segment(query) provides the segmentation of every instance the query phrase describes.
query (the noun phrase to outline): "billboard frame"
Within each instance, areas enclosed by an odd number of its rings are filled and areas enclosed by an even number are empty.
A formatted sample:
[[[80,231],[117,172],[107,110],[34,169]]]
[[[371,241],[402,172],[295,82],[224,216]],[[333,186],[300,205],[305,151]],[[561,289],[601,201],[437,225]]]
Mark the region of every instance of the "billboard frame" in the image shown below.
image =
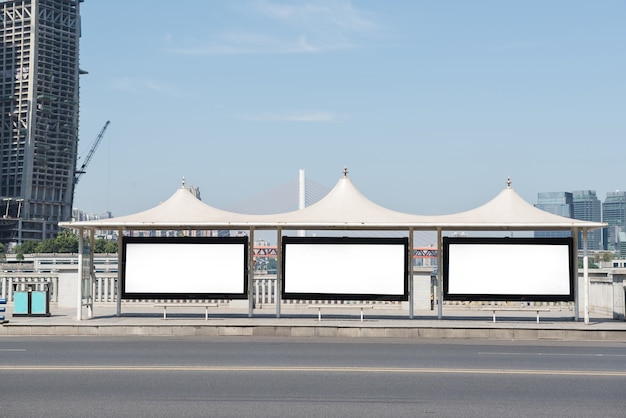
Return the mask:
[[[282,236],[282,275],[281,298],[285,300],[340,300],[363,301],[409,301],[409,296],[409,248],[408,237],[382,238],[348,237],[302,237]],[[356,293],[334,292],[314,292],[288,291],[289,279],[289,248],[293,245],[315,245],[338,246],[402,246],[402,291],[393,293],[378,293],[362,292]]]
[[[443,301],[501,301],[524,302],[575,302],[576,270],[573,263],[576,258],[574,247],[574,241],[572,237],[552,238],[475,237],[443,237],[443,263],[442,267],[443,277]],[[549,246],[553,245],[567,246],[568,268],[568,293],[562,293],[454,293],[450,291],[450,245],[465,245],[524,246]],[[530,264],[533,260],[525,260]],[[485,269],[490,268],[486,264]]]
[[[201,300],[206,299],[247,299],[249,290],[248,279],[248,236],[240,237],[125,237],[122,237],[122,253],[120,273],[121,275],[121,299],[157,300],[160,299]],[[242,253],[241,260],[244,264],[241,267],[242,292],[219,291],[213,292],[208,291],[192,292],[165,292],[161,291],[151,292],[142,292],[127,291],[128,279],[127,275],[128,259],[128,246],[134,244],[157,245],[163,244],[174,245],[227,245],[240,246]],[[172,254],[173,259],[177,254]]]

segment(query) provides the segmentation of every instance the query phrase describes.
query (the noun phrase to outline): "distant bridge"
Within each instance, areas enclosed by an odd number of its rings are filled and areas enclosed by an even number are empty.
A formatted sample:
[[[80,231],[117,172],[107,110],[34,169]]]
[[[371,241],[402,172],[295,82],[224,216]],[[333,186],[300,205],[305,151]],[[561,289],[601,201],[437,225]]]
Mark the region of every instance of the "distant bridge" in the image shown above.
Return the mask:
[[[417,247],[413,249],[413,258],[422,259],[436,259],[438,256],[438,249],[434,247]],[[277,246],[254,246],[254,258],[277,258]]]

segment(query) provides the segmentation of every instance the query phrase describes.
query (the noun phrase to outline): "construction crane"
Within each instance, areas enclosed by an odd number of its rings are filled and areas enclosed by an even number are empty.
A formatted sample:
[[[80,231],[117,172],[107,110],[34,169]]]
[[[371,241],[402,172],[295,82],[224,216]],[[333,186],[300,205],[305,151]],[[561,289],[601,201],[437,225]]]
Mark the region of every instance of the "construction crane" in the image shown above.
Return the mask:
[[[81,177],[85,172],[85,169],[89,163],[95,152],[102,139],[107,128],[111,121],[106,121],[105,125],[101,130],[93,144],[80,168],[75,171],[74,186],[76,186],[79,181]]]

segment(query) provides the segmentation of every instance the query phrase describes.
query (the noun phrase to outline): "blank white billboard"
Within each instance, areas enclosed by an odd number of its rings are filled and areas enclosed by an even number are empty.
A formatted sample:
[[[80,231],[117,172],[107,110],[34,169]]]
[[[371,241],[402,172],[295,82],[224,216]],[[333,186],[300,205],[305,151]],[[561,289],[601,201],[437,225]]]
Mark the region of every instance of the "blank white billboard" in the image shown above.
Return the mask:
[[[404,300],[408,299],[407,276],[408,239],[402,238],[311,238],[284,237],[283,246],[283,273],[284,277],[283,292],[283,299],[319,299]]]
[[[562,301],[573,300],[572,249],[572,242],[571,238],[557,239],[523,238],[446,238],[444,242],[444,298],[448,300],[557,300]]]
[[[247,238],[197,238],[166,239],[150,238],[127,238],[123,245],[123,298],[151,299],[156,297],[163,298],[194,298],[209,297],[240,298],[247,296],[246,263]]]

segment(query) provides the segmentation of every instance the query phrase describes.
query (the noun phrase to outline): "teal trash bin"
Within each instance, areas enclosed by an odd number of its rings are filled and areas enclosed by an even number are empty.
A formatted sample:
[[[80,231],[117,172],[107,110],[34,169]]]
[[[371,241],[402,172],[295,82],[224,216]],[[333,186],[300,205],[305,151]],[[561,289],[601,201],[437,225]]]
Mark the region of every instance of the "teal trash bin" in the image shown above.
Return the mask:
[[[50,316],[49,303],[49,288],[48,284],[42,284],[40,290],[36,290],[34,285],[28,285],[26,290],[17,290],[18,286],[15,283],[13,296],[14,300],[13,317],[28,316]]]
[[[17,317],[22,316],[28,316],[30,309],[29,305],[30,301],[30,291],[18,291],[14,290],[13,297],[14,297],[14,301],[13,316]]]
[[[31,291],[30,296],[31,294],[30,309],[31,307],[30,314],[32,316],[50,316],[49,303],[49,291],[48,284],[44,284],[42,290],[35,290]]]

